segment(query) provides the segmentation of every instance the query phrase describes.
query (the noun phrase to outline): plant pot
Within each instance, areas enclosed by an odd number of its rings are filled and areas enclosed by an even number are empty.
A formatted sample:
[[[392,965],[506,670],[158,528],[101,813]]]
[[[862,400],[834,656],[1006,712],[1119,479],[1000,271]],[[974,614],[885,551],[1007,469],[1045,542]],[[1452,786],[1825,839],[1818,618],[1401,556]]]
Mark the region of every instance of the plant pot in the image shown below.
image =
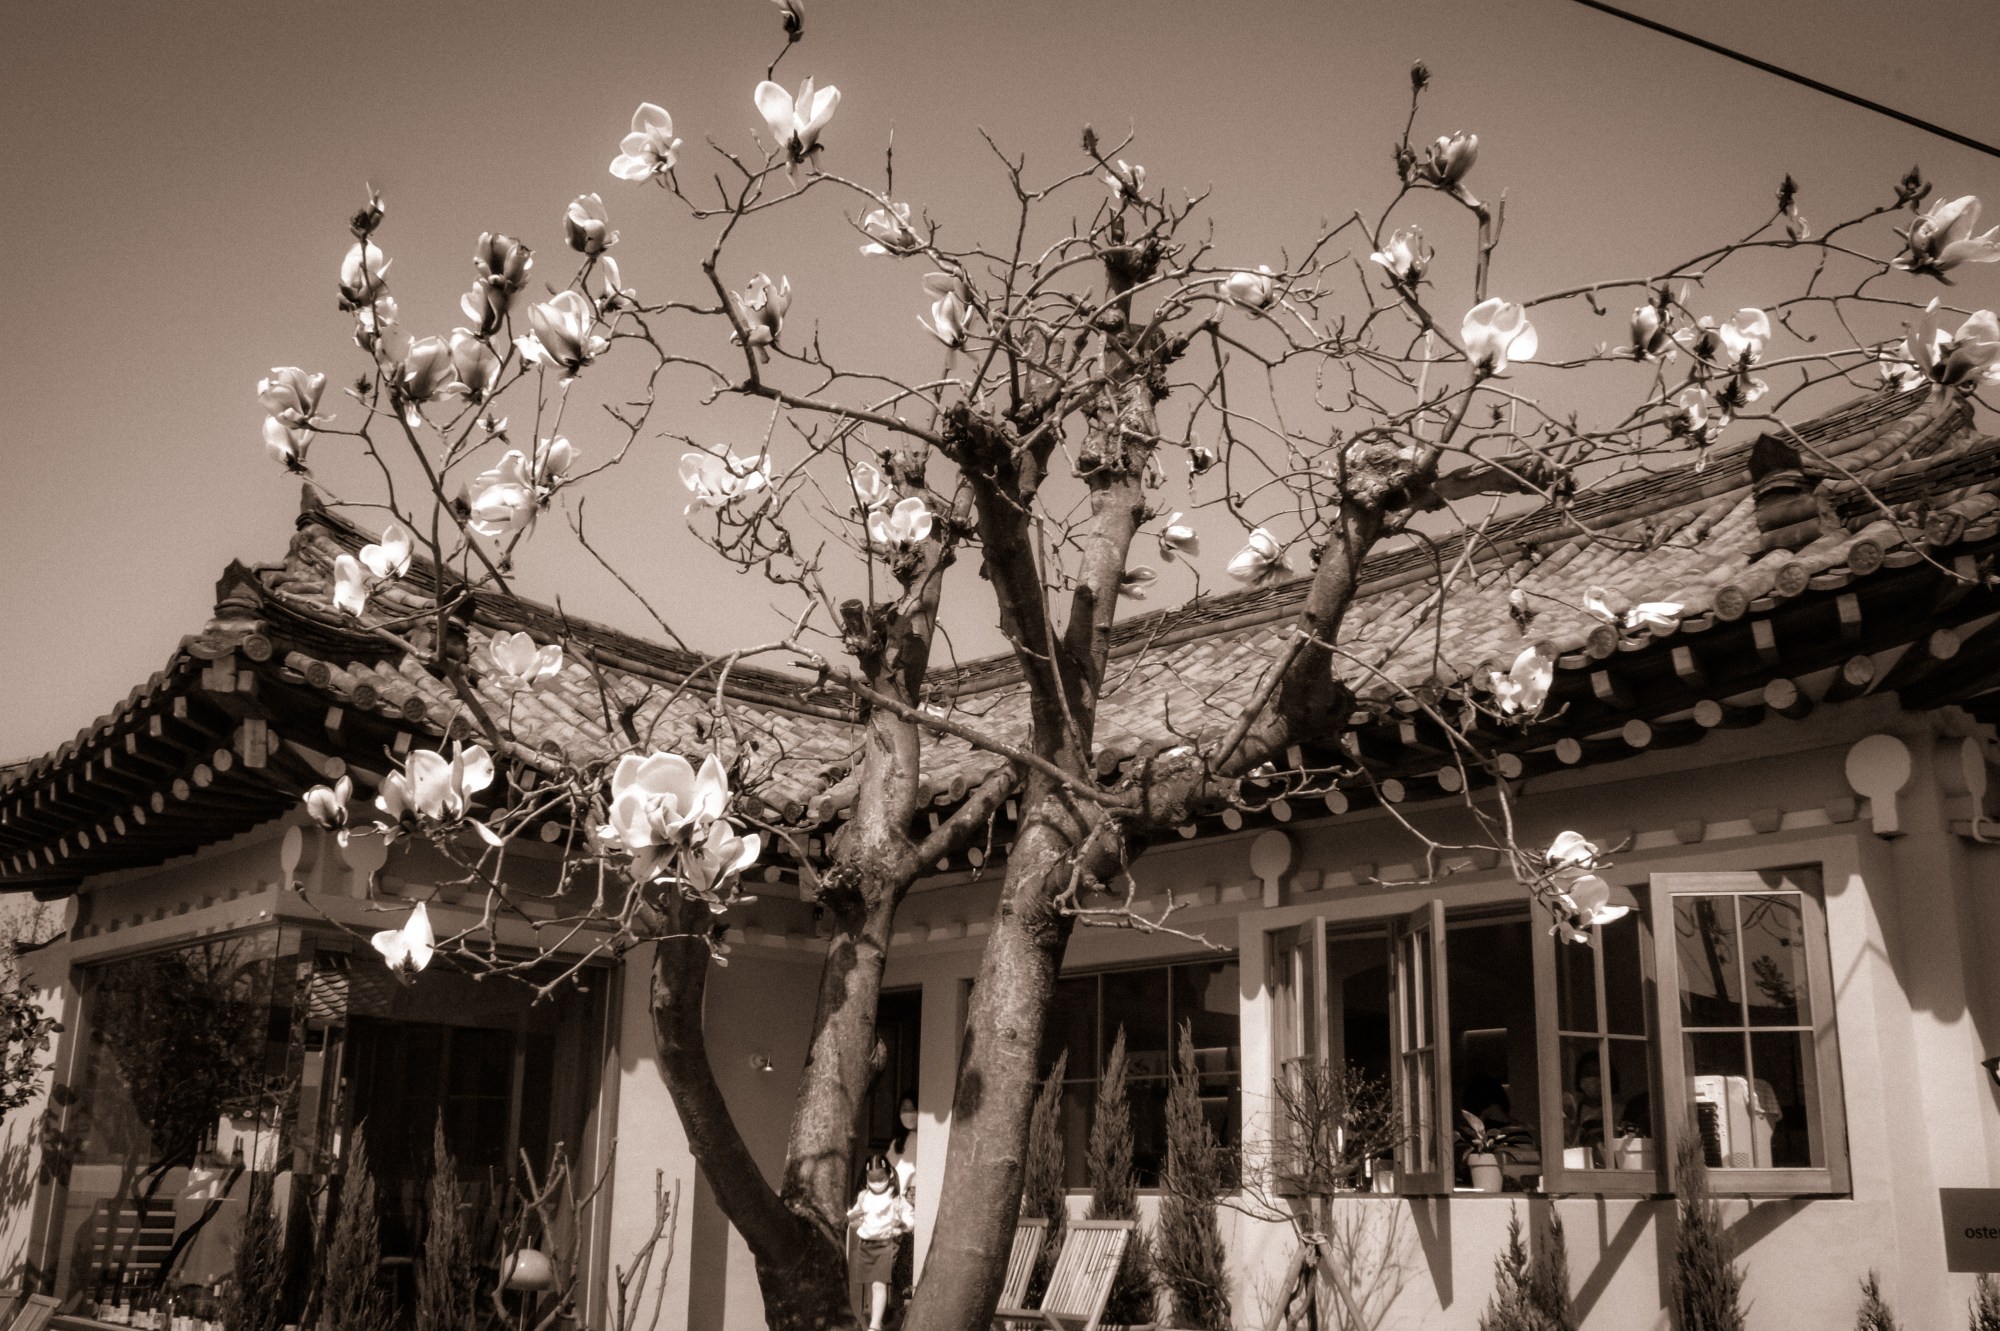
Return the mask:
[[[1395,1181],[1395,1171],[1393,1165],[1383,1164],[1375,1168],[1371,1176],[1372,1192],[1379,1194],[1392,1195],[1396,1192]]]
[[[1584,1146],[1563,1148],[1563,1165],[1565,1169],[1590,1169],[1596,1167],[1592,1148]]]
[[[1612,1139],[1603,1146],[1605,1168],[1622,1170],[1649,1171],[1655,1168],[1654,1142],[1648,1137],[1627,1136]]]
[[[1473,1188],[1482,1193],[1500,1193],[1503,1189],[1504,1177],[1497,1155],[1490,1153],[1472,1153],[1467,1155],[1466,1160]]]

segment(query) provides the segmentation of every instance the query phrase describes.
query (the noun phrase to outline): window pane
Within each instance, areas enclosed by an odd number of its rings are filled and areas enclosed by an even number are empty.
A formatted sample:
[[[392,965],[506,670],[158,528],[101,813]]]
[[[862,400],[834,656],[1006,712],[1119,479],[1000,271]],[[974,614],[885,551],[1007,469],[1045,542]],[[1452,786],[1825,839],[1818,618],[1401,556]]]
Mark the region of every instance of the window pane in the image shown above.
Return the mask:
[[[1096,1041],[1097,1019],[1097,976],[1058,979],[1052,1001],[1040,1075],[1045,1077],[1052,1068],[1058,1056],[1067,1050],[1068,1056],[1066,1074],[1068,1078],[1094,1077],[1099,1069],[1099,1054]]]
[[[1597,1005],[1596,962],[1596,944],[1572,944],[1556,948],[1558,1011],[1559,1030],[1594,1033],[1600,1030]]]
[[[1694,1034],[1687,1037],[1687,1063],[1697,1125],[1707,1164],[1713,1168],[1769,1168],[1769,1123],[1753,1110],[1751,1086],[1747,1068],[1744,1035],[1733,1033]]]
[[[1655,1139],[1652,1106],[1650,1045],[1643,1040],[1614,1038],[1606,1041],[1609,1074],[1606,1087],[1612,1124],[1611,1143],[1604,1167],[1616,1169],[1647,1170],[1655,1168]]]
[[[1235,960],[1175,966],[1172,971],[1172,1014],[1175,1027],[1173,1038],[1177,1047],[1179,1027],[1184,1024],[1190,1029],[1198,1070],[1205,1077],[1240,1069],[1239,968]]]
[[[1600,928],[1603,963],[1607,1030],[1614,1034],[1642,1036],[1647,1034],[1644,1004],[1644,978],[1641,957],[1641,915],[1636,910]]]
[[[1093,1115],[1097,1083],[1093,1080],[1065,1082],[1061,1105],[1060,1120],[1064,1151],[1064,1178],[1068,1188],[1088,1187],[1088,1136]]]
[[[1690,1027],[1728,1027],[1742,1024],[1735,918],[1735,898],[1730,895],[1682,895],[1675,898],[1675,925],[1681,989],[1682,1025]]]
[[[1385,929],[1375,929],[1362,933],[1329,936],[1326,945],[1326,980],[1328,991],[1329,1062],[1333,1068],[1356,1067],[1379,1079],[1387,1079],[1391,1070],[1390,1001]]]
[[[1143,1078],[1128,1082],[1134,1134],[1134,1166],[1139,1187],[1158,1187],[1165,1162],[1167,1082],[1164,1078]]]
[[[1811,1019],[1803,941],[1804,937],[1802,899],[1795,893],[1740,897],[1741,933],[1749,992],[1749,1022],[1756,1026],[1795,1026],[1809,1024]]]
[[[1129,1076],[1166,1075],[1170,1052],[1169,969],[1161,968],[1107,973],[1100,977],[1103,991],[1102,1054],[1107,1056],[1120,1028],[1125,1031]]]
[[[1607,1089],[1602,1060],[1602,1041],[1597,1038],[1564,1037],[1560,1042],[1563,1083],[1563,1128],[1566,1166],[1572,1168],[1601,1168],[1600,1149],[1604,1143],[1607,1106]]]
[[[1806,1089],[1812,1084],[1810,1036],[1802,1032],[1763,1032],[1750,1036],[1753,1073],[1749,1110],[1754,1122],[1761,1122],[1769,1144],[1769,1165],[1780,1168],[1809,1168],[1815,1165]]]
[[[1534,986],[1533,927],[1525,911],[1508,917],[1448,918],[1446,931],[1447,1043],[1449,1047],[1454,1135],[1463,1122],[1457,1115],[1467,1112],[1504,1135],[1506,1148],[1501,1152],[1506,1187],[1518,1187],[1522,1178],[1539,1171],[1539,1145],[1532,1127],[1538,1116],[1539,1083]]]

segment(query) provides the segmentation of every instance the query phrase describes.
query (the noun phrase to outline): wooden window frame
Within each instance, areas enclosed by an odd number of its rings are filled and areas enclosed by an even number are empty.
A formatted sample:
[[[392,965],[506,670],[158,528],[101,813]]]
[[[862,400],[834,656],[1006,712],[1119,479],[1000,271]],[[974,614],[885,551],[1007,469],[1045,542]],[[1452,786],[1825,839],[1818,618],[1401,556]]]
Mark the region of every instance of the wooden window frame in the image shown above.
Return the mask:
[[[1541,1192],[1552,1195],[1573,1194],[1650,1197],[1667,1191],[1671,1160],[1669,1139],[1662,1133],[1661,1117],[1675,1117],[1654,1111],[1654,1168],[1637,1170],[1568,1166],[1564,1162],[1562,1046],[1565,1034],[1560,1023],[1558,948],[1582,946],[1558,938],[1554,916],[1547,904],[1536,898],[1530,910],[1536,939],[1533,947],[1540,1099]],[[1613,888],[1612,904],[1638,908],[1642,893],[1650,897],[1639,914],[1641,979],[1645,1041],[1652,1049],[1646,1061],[1650,1103],[1664,1106],[1660,1066],[1662,1005],[1657,992],[1658,960],[1650,935],[1657,933],[1658,907],[1645,889]],[[1602,930],[1591,928],[1592,975],[1596,991],[1598,1053],[1608,1089],[1609,1041]],[[1590,1033],[1572,1033],[1569,1038],[1590,1038]]]
[[[1839,1196],[1851,1193],[1846,1120],[1821,866],[1815,863],[1750,870],[1652,874],[1649,887],[1654,928],[1654,966],[1662,987],[1656,1007],[1659,1084],[1670,1092],[1656,1101],[1666,1111],[1656,1115],[1663,1169],[1671,1182],[1674,1158],[1690,1127],[1690,1110],[1683,1096],[1687,1082],[1673,909],[1675,897],[1699,895],[1763,895],[1796,890],[1801,898],[1815,1077],[1809,1092],[1818,1115],[1817,1138],[1824,1162],[1812,1168],[1735,1169],[1711,1167],[1708,1171],[1709,1190],[1720,1195],[1765,1196]],[[1809,870],[1812,879],[1781,888],[1785,873]]]

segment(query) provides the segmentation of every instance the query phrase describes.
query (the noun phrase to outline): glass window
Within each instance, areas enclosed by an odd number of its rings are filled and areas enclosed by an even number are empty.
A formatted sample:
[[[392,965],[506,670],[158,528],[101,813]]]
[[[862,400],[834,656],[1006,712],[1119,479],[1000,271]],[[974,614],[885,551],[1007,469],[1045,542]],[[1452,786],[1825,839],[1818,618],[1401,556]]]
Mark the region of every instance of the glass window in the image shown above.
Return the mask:
[[[575,1160],[584,1149],[603,1036],[603,1006],[599,995],[566,985],[539,1005],[526,984],[474,979],[439,963],[412,985],[400,984],[372,957],[353,959],[347,939],[269,928],[77,968],[82,1012],[71,1080],[52,1097],[62,1111],[51,1253],[55,1294],[89,1304],[120,1285],[191,1296],[229,1278],[252,1184],[268,1182],[280,1222],[302,1236],[357,1124],[366,1122],[380,1195],[385,1266],[404,1271],[417,1250],[435,1124],[442,1120],[470,1204],[487,1210],[523,1152],[543,1171],[559,1146]],[[305,1292],[306,1244],[294,1242],[294,1295]]]
[[[1740,1186],[1789,1188],[1842,1187],[1844,1132],[1834,1080],[1837,1068],[1817,870],[1796,869],[1749,874],[1659,875],[1655,884],[1670,905],[1672,925],[1670,968],[1676,991],[1673,1083],[1684,1097],[1682,1109],[1722,1187],[1733,1174]]]
[[[1128,1088],[1135,1128],[1135,1166],[1141,1187],[1157,1187],[1166,1151],[1166,1102],[1178,1030],[1185,1024],[1190,1030],[1205,1112],[1219,1142],[1233,1153],[1240,1126],[1240,984],[1238,963],[1232,958],[1065,976],[1058,981],[1043,1045],[1042,1070],[1045,1076],[1061,1052],[1068,1052],[1062,1115],[1066,1180],[1073,1189],[1088,1186],[1088,1137],[1103,1063],[1122,1028],[1126,1038]]]

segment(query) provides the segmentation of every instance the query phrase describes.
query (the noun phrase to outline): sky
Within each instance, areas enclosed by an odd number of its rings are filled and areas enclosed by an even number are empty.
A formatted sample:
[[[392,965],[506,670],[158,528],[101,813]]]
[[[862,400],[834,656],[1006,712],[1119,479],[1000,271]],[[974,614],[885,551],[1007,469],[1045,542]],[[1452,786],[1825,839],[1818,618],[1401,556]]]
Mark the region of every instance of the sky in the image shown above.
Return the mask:
[[[480,231],[517,234],[561,269],[561,210],[579,192],[601,191],[617,227],[626,281],[649,298],[691,294],[706,231],[605,171],[638,101],[667,106],[695,161],[707,136],[744,150],[758,121],[749,96],[780,40],[769,0],[564,5],[187,0],[165,6],[78,1],[0,7],[0,762],[47,751],[116,703],[206,621],[225,564],[281,558],[297,510],[299,483],[263,456],[255,381],[276,364],[324,370],[336,386],[366,368],[333,301],[347,218],[370,181],[386,195],[391,278],[411,332],[449,333]],[[1085,122],[1113,142],[1130,127],[1151,181],[1214,190],[1218,249],[1248,264],[1308,240],[1317,222],[1383,201],[1413,58],[1433,71],[1420,136],[1468,128],[1482,137],[1476,185],[1509,196],[1495,291],[1524,292],[1653,269],[1701,238],[1734,235],[1761,220],[1788,170],[1809,220],[1859,211],[1915,162],[1946,197],[1975,192],[2000,207],[2000,161],[1562,0],[1424,0],[1365,5],[1339,0],[1025,0],[806,0],[808,37],[782,71],[840,85],[844,102],[826,137],[828,168],[876,179],[893,132],[897,189],[967,238],[997,233],[1004,190],[978,128],[1049,173],[1070,169]],[[1989,142],[2000,142],[2000,45],[1987,0],[1674,0],[1629,0],[1629,8]],[[733,575],[685,531],[673,447],[658,446],[588,499],[592,536],[697,646],[724,648],[776,637],[781,619],[764,584]],[[864,258],[833,212],[748,230],[732,263],[792,276],[797,318],[854,347],[929,359],[909,271]],[[544,523],[522,585],[577,612],[643,632],[644,613]],[[661,425],[754,450],[757,417],[676,408]],[[1972,307],[2000,305],[2000,264],[1945,294]],[[970,600],[953,645],[966,655],[998,645]],[[1600,331],[1562,327],[1573,353],[1622,335],[1624,300]]]

